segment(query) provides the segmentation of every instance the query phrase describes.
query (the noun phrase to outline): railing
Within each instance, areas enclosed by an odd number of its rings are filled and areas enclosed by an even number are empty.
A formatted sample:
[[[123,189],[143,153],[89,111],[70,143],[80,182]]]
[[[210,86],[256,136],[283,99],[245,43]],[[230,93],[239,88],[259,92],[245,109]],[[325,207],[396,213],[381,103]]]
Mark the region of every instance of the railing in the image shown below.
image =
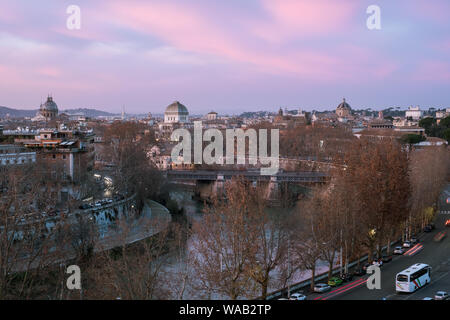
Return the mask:
[[[256,172],[240,171],[206,172],[208,171],[180,171],[176,170],[166,172],[169,178],[181,180],[204,180],[211,181],[218,180],[218,176],[223,176],[223,180],[230,180],[234,176],[243,176],[247,179],[252,180],[257,180],[281,182],[323,182],[327,180],[328,174],[317,172],[287,172],[279,173],[273,176],[267,175],[262,175]]]
[[[311,285],[311,278],[299,282],[289,286],[291,293]],[[282,297],[287,294],[288,288],[282,288],[267,295],[266,300],[270,300]],[[314,281],[317,282],[324,279],[328,278],[328,269],[327,271],[317,275],[314,277]],[[332,271],[332,275],[335,275],[340,272],[341,266],[336,266]],[[348,263],[348,268],[352,268],[354,266],[358,264],[358,260]],[[359,259],[359,263],[363,262],[368,260],[368,255],[364,255],[363,257]],[[393,241],[389,245],[391,246],[401,241],[401,239],[397,240]],[[383,251],[387,249],[386,245],[380,250]],[[262,299],[260,297],[256,299]]]

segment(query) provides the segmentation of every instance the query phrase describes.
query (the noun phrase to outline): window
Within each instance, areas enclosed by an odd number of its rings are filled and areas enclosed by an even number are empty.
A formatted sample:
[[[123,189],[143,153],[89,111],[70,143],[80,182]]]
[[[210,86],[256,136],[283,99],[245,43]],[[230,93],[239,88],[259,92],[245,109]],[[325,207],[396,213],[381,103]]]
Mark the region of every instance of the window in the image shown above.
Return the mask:
[[[398,275],[397,277],[397,281],[402,282],[408,282],[408,276],[406,275]]]
[[[415,279],[419,278],[424,275],[428,273],[428,270],[427,269],[424,269],[420,270],[416,272],[411,275],[411,281],[415,280]]]
[[[56,159],[56,155],[54,153],[52,156],[53,159]]]

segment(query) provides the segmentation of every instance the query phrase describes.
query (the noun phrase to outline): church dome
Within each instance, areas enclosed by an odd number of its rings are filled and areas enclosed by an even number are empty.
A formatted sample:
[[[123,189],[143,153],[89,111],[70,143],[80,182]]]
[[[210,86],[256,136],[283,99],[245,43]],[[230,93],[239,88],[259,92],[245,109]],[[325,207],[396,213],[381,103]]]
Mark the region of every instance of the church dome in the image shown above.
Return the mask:
[[[50,95],[47,99],[47,101],[43,104],[40,105],[40,110],[43,111],[58,112],[58,108],[56,103],[54,102],[52,97]]]
[[[164,122],[167,123],[187,123],[189,120],[189,114],[188,110],[184,105],[177,101],[174,102],[165,108],[166,109],[164,113]]]
[[[347,103],[345,98],[344,98],[342,103],[339,104],[337,108],[337,110],[349,110],[350,112],[351,108],[350,105]]]
[[[169,114],[188,115],[189,113],[187,109],[184,105],[177,101],[176,101],[166,107],[165,113]]]

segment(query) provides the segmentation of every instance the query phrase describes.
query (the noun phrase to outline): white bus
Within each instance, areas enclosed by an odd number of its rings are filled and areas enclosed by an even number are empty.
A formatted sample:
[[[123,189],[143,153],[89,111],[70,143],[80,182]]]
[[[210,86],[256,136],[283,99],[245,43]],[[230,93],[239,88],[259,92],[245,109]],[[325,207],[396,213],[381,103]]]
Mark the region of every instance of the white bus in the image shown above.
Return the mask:
[[[396,292],[413,292],[419,288],[431,282],[431,268],[428,264],[418,263],[407,268],[409,269],[404,270],[396,275]]]

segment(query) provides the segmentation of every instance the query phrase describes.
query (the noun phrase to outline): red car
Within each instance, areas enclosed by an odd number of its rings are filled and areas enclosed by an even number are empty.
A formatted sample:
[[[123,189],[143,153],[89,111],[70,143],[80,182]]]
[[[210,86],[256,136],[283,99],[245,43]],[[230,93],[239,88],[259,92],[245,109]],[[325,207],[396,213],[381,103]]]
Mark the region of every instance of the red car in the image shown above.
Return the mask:
[[[450,219],[448,219],[445,223],[446,228],[447,227],[450,227]]]

